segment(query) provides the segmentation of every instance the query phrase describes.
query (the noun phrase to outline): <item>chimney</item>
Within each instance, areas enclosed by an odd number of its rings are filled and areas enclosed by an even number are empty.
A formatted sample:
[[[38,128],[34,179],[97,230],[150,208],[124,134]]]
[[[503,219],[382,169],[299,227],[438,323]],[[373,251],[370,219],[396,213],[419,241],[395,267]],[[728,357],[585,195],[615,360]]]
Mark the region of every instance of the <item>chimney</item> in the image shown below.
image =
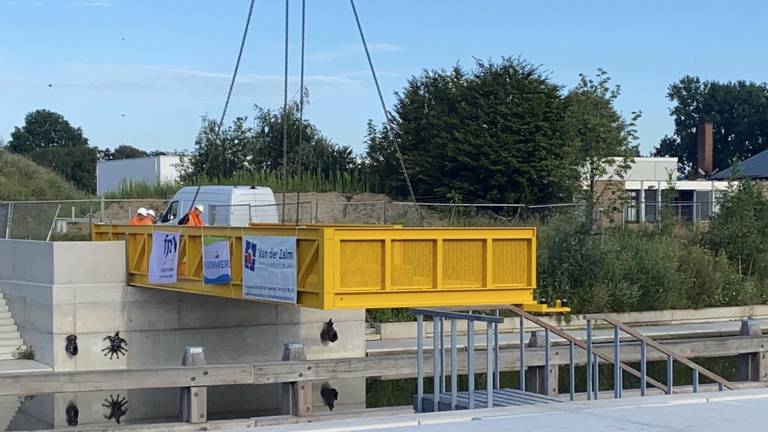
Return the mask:
[[[713,172],[713,126],[712,122],[702,122],[697,125],[697,166],[700,176],[702,172],[708,178]]]

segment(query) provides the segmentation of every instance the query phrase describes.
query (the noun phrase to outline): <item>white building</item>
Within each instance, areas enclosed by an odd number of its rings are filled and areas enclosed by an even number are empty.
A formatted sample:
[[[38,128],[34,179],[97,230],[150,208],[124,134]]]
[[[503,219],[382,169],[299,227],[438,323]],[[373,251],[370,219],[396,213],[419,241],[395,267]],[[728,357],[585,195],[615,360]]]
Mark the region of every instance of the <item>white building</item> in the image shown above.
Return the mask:
[[[702,179],[696,180],[678,180],[677,166],[678,162],[677,158],[661,157],[637,157],[622,178],[610,169],[608,174],[598,180],[624,184],[623,188],[629,199],[629,203],[625,206],[623,218],[624,222],[655,222],[659,217],[659,210],[662,206],[662,195],[660,191],[673,188],[677,191],[671,205],[678,218],[684,221],[695,221],[708,220],[717,207],[719,193],[727,189],[729,182]]]
[[[167,155],[163,156],[149,157],[103,161],[98,161],[97,166],[97,195],[101,195],[118,190],[123,183],[138,183],[155,184],[178,181],[182,157],[174,155]]]

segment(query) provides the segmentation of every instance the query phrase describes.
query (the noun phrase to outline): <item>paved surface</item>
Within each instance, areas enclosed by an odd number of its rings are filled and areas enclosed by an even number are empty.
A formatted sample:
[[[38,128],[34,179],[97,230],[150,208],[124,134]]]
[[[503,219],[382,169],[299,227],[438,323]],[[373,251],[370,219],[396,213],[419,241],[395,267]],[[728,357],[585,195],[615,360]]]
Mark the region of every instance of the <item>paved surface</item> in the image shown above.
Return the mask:
[[[374,430],[392,432],[418,431],[429,432],[555,431],[582,432],[612,432],[616,431],[637,432],[693,431],[697,432],[720,431],[732,431],[747,432],[768,430],[768,416],[764,415],[768,407],[768,390],[762,389],[709,394],[662,396],[614,400],[604,400],[543,405],[528,407],[516,407],[393,416],[375,419],[368,418],[266,427],[259,430],[273,432],[298,432],[365,431]]]
[[[683,339],[700,337],[737,336],[741,325],[739,321],[722,322],[652,326],[637,326],[632,329],[654,339]],[[414,337],[405,339],[392,339],[372,341],[367,341],[367,351],[369,355],[401,353],[416,351],[418,341]],[[613,340],[613,329],[595,329],[593,333],[593,341],[598,343],[603,342],[609,342]],[[509,333],[501,333],[499,336],[500,346],[519,345],[519,331]],[[485,334],[475,333],[475,349],[485,346]],[[586,339],[586,330],[569,330],[568,333],[578,338]],[[445,346],[450,348],[450,327],[446,324],[445,341]],[[466,346],[466,336],[457,336],[457,343],[460,348]],[[768,319],[764,320],[757,320],[764,332],[768,332]],[[425,348],[432,349],[432,335],[425,339]],[[564,342],[562,338],[552,335],[552,343]],[[539,329],[538,334],[539,342],[543,344],[543,331]],[[528,341],[530,337],[530,332],[526,332],[525,340]],[[622,339],[632,339],[623,333]]]
[[[33,360],[18,360],[13,359],[9,360],[0,360],[0,374],[9,373],[29,372],[34,371],[45,371],[49,372],[53,370],[48,366]]]

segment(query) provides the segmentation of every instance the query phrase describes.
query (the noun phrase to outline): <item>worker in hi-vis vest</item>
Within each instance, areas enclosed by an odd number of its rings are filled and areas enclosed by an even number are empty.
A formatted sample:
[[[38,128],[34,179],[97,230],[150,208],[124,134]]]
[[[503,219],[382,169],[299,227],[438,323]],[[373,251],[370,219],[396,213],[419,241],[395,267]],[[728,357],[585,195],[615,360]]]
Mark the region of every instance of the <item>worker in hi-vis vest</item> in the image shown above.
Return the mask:
[[[197,204],[186,216],[181,222],[182,225],[193,226],[203,226],[204,224],[202,218],[202,213],[204,210],[204,206],[201,204]]]
[[[146,208],[141,207],[137,211],[135,215],[128,221],[129,225],[140,225],[147,224],[147,220],[151,225],[151,221],[148,217],[148,213]]]

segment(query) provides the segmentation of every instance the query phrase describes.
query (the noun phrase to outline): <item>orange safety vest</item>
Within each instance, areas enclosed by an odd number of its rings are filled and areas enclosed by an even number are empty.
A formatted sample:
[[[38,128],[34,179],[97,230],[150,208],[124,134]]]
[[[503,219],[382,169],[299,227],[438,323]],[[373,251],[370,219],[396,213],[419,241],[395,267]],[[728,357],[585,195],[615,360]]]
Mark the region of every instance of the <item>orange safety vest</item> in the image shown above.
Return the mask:
[[[141,225],[153,225],[153,222],[151,218],[149,217],[142,217],[140,221],[138,221],[138,224]]]
[[[188,213],[188,216],[187,221],[185,225],[190,226],[203,226],[204,224],[200,216],[200,213],[194,210]]]
[[[128,221],[129,225],[141,225],[146,223],[144,221],[149,219],[141,215],[138,214],[134,216]]]

